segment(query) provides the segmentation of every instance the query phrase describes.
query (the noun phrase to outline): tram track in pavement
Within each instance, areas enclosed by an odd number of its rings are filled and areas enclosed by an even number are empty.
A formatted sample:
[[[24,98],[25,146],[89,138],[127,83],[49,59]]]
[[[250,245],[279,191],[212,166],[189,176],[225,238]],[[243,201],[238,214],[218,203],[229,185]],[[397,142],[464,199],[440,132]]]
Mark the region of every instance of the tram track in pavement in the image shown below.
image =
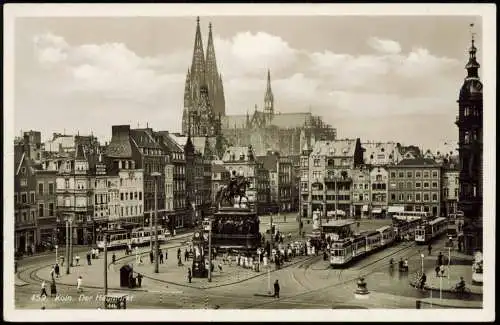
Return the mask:
[[[342,275],[345,268],[339,270],[340,272],[338,278],[341,282],[337,282],[330,285],[319,287],[321,288],[312,289],[293,295],[286,297],[276,299],[275,302],[286,302],[292,299],[312,293],[319,292],[333,288],[345,285],[350,282],[357,280],[360,276],[357,276],[344,280]],[[416,247],[415,243],[411,243],[410,245],[406,245],[402,248],[394,251],[371,262],[364,265],[357,269],[357,271],[363,270],[392,256],[405,251],[412,249]],[[269,302],[264,303],[259,303],[250,305],[243,309],[248,309],[257,308],[264,305],[269,304]],[[362,276],[365,277],[370,274],[376,272],[381,267],[377,267],[368,272]],[[415,252],[412,256],[417,254]]]

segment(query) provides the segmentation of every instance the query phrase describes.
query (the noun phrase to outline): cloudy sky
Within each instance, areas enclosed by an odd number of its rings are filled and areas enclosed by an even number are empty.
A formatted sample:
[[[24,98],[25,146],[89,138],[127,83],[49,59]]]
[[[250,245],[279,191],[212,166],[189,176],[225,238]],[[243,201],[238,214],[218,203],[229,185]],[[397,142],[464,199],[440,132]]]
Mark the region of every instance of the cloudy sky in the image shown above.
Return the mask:
[[[458,135],[454,120],[458,110],[456,100],[466,72],[464,68],[470,43],[469,23],[475,23],[478,56],[481,64],[481,18],[469,16],[386,17],[382,16],[252,17],[201,17],[200,21],[205,50],[207,41],[209,21],[213,24],[217,62],[224,81],[227,114],[243,114],[257,105],[262,108],[265,88],[266,70],[270,68],[275,99],[275,109],[282,112],[312,111],[337,128],[338,135],[343,138],[360,137],[362,141],[389,140],[435,148],[445,141],[456,141]],[[112,124],[129,124],[133,127],[149,125],[155,129],[180,131],[185,75],[191,62],[196,24],[196,17],[156,17],[118,18],[17,18],[15,28],[15,133],[30,129],[42,130],[42,138],[47,139],[55,132],[88,134],[92,132],[104,140],[110,140]]]

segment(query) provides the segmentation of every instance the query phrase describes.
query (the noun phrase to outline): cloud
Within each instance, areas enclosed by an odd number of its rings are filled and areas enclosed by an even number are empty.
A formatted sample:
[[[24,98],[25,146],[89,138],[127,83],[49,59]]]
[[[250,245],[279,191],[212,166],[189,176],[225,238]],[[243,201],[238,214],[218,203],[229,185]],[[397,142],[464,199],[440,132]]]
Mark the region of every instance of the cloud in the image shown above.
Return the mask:
[[[293,48],[285,39],[263,32],[240,32],[228,39],[215,35],[214,41],[219,70],[223,75],[227,114],[243,114],[254,109],[255,104],[262,108],[266,83],[267,68],[271,70],[272,84],[275,100],[275,110],[283,112],[294,112],[312,109],[314,113],[323,115],[328,122],[341,129],[336,121],[358,120],[372,116],[377,118],[421,114],[440,114],[454,108],[454,100],[462,74],[461,63],[454,59],[434,55],[428,49],[416,47],[405,53],[397,41],[374,37],[366,40],[376,53],[366,54],[337,53],[332,51],[310,52]],[[94,114],[102,125],[152,120],[162,129],[179,130],[182,111],[185,75],[191,63],[192,49],[186,48],[159,55],[146,56],[137,54],[123,43],[84,44],[74,45],[60,36],[47,33],[33,37],[34,58],[41,70],[21,79],[22,91],[15,92],[21,107],[16,112],[28,116],[36,103],[26,98],[33,97],[44,103],[47,114],[57,115],[58,110],[64,110],[66,118],[80,121],[77,114]],[[110,132],[110,127],[101,133]],[[86,123],[91,124],[91,118]]]
[[[397,54],[401,52],[401,47],[399,43],[395,41],[392,40],[382,39],[375,37],[373,37],[368,40],[369,47],[370,46],[377,51],[381,53],[393,54]]]

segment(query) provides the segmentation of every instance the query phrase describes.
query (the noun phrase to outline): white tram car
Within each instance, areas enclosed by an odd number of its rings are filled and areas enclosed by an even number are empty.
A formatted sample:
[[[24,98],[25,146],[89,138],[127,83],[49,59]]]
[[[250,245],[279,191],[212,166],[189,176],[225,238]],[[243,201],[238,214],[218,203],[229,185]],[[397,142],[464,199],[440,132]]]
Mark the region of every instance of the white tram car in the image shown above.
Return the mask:
[[[338,266],[345,265],[355,258],[359,258],[365,255],[392,244],[395,240],[395,233],[392,226],[385,226],[376,230],[364,232],[355,237],[335,240],[331,243],[330,258],[330,266]]]
[[[413,241],[415,238],[415,231],[417,227],[418,226],[422,223],[422,219],[404,220],[393,218],[393,225],[395,233],[396,238],[400,240],[409,239],[407,240]]]
[[[155,241],[155,229],[150,227],[142,227],[138,228],[132,230],[131,235],[131,244],[141,246],[150,243],[152,236]],[[158,241],[163,242],[170,238],[170,232],[166,229],[158,228]]]
[[[118,230],[111,230],[107,232],[106,245],[108,249],[112,248],[116,248],[125,247],[130,243],[130,231],[123,229]],[[103,250],[104,248],[104,235],[98,234],[96,242],[98,249]]]
[[[425,244],[429,242],[447,231],[447,218],[439,217],[432,220],[433,221],[426,222],[418,226],[415,231],[415,242],[418,244]]]

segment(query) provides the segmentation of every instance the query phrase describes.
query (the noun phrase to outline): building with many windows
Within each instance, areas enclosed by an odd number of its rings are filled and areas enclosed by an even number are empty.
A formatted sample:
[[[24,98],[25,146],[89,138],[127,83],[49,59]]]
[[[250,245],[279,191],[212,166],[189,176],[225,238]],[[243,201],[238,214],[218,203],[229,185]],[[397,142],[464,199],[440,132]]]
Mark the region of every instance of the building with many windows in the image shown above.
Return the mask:
[[[388,201],[389,209],[392,207],[404,207],[405,211],[429,212],[436,217],[441,216],[441,172],[442,166],[431,159],[418,158],[416,159],[405,159],[396,165],[392,166],[388,166],[389,179],[388,194]]]
[[[257,157],[258,162],[262,163],[263,168],[267,170],[269,174],[270,203],[269,207],[277,212],[288,212],[292,211],[292,206],[293,200],[292,196],[293,182],[293,166],[292,159],[289,157],[282,156],[277,152],[269,151],[266,156],[261,156]]]
[[[36,187],[36,199],[38,214],[38,236],[41,242],[55,244],[62,240],[61,235],[64,235],[58,233],[57,229],[56,199],[56,183],[57,169],[47,169],[47,164],[43,162],[42,169],[35,169],[35,175],[37,184]]]
[[[370,196],[371,191],[370,188],[370,168],[363,166],[359,166],[361,167],[352,170],[352,181],[353,179],[352,188],[352,216],[366,218],[369,216],[370,206],[371,201]]]
[[[371,193],[370,197],[371,199],[371,203],[369,207],[369,213],[371,217],[380,218],[385,217],[388,210],[388,183],[389,177],[387,168],[378,166],[371,169],[370,174]]]

